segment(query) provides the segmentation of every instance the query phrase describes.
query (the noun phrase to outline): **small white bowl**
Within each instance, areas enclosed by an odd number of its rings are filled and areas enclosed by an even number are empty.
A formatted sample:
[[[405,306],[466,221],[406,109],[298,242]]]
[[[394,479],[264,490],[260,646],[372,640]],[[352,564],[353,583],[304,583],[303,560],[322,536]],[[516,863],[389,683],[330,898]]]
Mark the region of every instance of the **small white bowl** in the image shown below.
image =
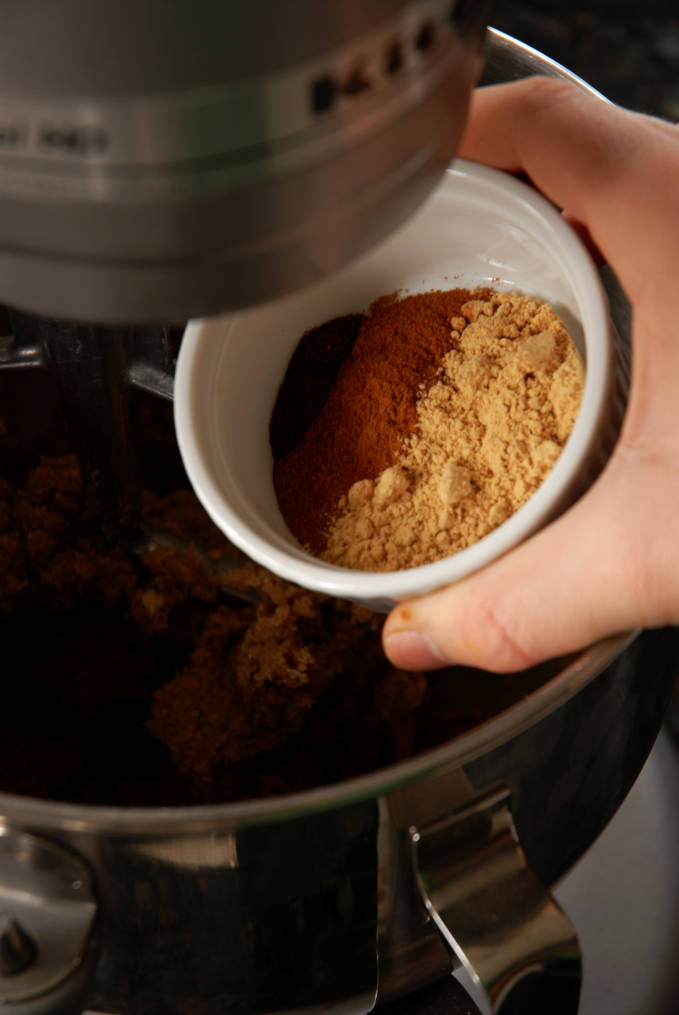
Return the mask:
[[[190,481],[210,517],[235,545],[269,570],[297,584],[384,610],[401,600],[459,580],[509,550],[561,512],[589,485],[610,453],[620,425],[625,401],[615,395],[621,387],[619,358],[605,294],[595,266],[583,243],[554,207],[529,186],[504,173],[458,159],[433,194],[401,230],[352,266],[304,291],[239,314],[189,322],[183,338],[175,374],[175,423],[179,446]],[[585,392],[574,429],[552,471],[529,501],[505,523],[472,546],[435,563],[396,572],[370,573],[342,568],[317,559],[302,548],[289,531],[278,509],[272,478],[273,463],[268,434],[272,408],[291,355],[304,331],[336,316],[366,310],[375,299],[400,288],[412,292],[488,285],[536,296],[552,305],[565,323],[586,364]]]

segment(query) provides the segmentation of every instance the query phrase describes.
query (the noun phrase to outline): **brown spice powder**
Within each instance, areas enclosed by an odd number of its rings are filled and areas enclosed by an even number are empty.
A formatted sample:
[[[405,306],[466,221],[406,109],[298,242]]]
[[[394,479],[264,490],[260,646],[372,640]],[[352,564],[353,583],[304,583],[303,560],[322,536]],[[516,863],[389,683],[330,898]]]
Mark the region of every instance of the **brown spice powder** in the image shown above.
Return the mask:
[[[414,294],[398,300],[396,292],[374,302],[369,313],[336,319],[304,335],[283,381],[269,428],[274,460],[274,483],[280,511],[297,540],[319,556],[325,549],[329,525],[339,500],[354,483],[367,476],[375,476],[397,460],[404,438],[412,432],[417,422],[417,395],[420,384],[432,385],[444,356],[451,346],[451,318],[460,315],[462,304],[471,297],[465,289]],[[301,407],[303,392],[318,385],[328,397],[313,400],[311,411]],[[290,421],[304,416],[304,426],[295,428]]]
[[[583,391],[583,367],[564,325],[551,307],[537,300],[509,293],[477,294],[463,303],[451,322],[454,346],[445,356],[436,383],[421,394],[416,406],[417,426],[401,448],[396,462],[378,474],[366,472],[340,500],[322,557],[336,564],[368,571],[389,571],[433,562],[472,544],[500,525],[526,502],[552,469],[575,422]]]

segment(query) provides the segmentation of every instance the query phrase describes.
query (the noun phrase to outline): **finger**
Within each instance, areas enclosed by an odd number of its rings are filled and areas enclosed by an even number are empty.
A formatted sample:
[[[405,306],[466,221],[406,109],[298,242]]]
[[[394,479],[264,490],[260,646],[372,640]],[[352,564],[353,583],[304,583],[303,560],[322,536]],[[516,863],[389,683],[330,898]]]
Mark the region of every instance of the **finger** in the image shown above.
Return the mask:
[[[643,466],[628,480],[624,467],[614,467],[564,516],[500,560],[468,578],[442,590],[398,606],[387,619],[383,633],[384,650],[394,665],[404,669],[429,669],[452,664],[468,665],[496,672],[514,671],[583,647],[614,632],[668,622],[676,605],[666,599],[668,571],[676,566],[676,560],[662,563],[668,554],[656,536],[663,528],[661,519],[656,517],[657,528],[643,527],[649,511]]]
[[[674,264],[679,256],[679,185],[679,131],[658,121],[625,111],[568,83],[555,79],[533,78],[510,84],[477,89],[459,155],[501,168],[527,173],[536,186],[587,228],[633,300],[650,286],[659,292],[663,284],[653,269],[660,258],[671,258]]]
[[[679,124],[656,117],[645,114],[639,114],[650,126],[664,134],[669,139],[679,140]]]
[[[595,264],[599,267],[605,263],[605,259],[599,249],[594,242],[588,229],[585,225],[564,211],[563,216],[579,236],[581,240],[588,250]]]

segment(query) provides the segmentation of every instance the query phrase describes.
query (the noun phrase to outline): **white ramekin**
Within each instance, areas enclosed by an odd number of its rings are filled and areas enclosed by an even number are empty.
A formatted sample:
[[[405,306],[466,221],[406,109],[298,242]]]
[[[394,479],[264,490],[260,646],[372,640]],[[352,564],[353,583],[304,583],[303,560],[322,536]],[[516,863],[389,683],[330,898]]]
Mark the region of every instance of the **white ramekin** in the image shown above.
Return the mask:
[[[180,450],[189,479],[209,515],[235,545],[271,571],[302,586],[385,610],[398,601],[456,581],[506,552],[562,512],[591,482],[612,450],[624,409],[624,373],[604,291],[589,251],[557,210],[531,187],[505,173],[457,159],[431,197],[397,234],[348,268],[309,289],[240,314],[189,322],[183,337],[175,375],[175,424]],[[524,292],[549,302],[566,323],[587,367],[582,404],[573,430],[552,472],[528,502],[502,525],[474,545],[436,563],[396,572],[368,573],[329,565],[306,552],[289,532],[278,509],[272,479],[272,455],[267,434],[273,405],[291,355],[304,331],[338,315],[366,310],[375,298],[400,288],[409,292],[481,285]]]

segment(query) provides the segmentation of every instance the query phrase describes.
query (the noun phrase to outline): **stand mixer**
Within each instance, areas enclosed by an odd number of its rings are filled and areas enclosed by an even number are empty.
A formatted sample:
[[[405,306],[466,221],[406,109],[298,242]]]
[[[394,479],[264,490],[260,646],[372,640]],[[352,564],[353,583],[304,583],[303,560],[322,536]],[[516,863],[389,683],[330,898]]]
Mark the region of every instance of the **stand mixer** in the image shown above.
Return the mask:
[[[397,226],[426,196],[456,151],[472,86],[479,78],[487,3],[462,0],[363,0],[359,3],[253,0],[246,5],[184,0],[59,0],[39,10],[18,0],[0,0],[7,49],[0,70],[0,298],[11,308],[0,329],[0,370],[49,370],[56,379],[95,515],[111,542],[135,540],[141,490],[132,393],[137,387],[171,399],[173,366],[182,321],[274,298],[339,268]],[[676,653],[641,680],[647,647],[620,638],[569,663],[551,689],[493,727],[407,763],[402,772],[370,773],[360,786],[321,787],[297,798],[189,808],[124,808],[79,806],[0,793],[0,938],[6,970],[0,970],[0,1006],[11,1015],[97,1010],[129,1013],[299,1010],[356,1013],[393,1001],[402,1012],[416,991],[438,980],[446,997],[421,998],[417,1010],[470,1012],[467,994],[451,991],[451,959],[422,902],[427,889],[446,890],[449,860],[481,859],[483,876],[495,870],[502,900],[508,898],[503,872],[529,873],[509,815],[506,783],[527,855],[543,885],[549,885],[588,847],[631,784],[657,732]],[[531,873],[527,908],[501,914],[520,960],[485,945],[499,911],[491,894],[488,911],[455,912],[455,932],[488,980],[499,984],[507,971],[556,973],[553,1011],[576,1011],[580,967],[575,932]],[[501,81],[535,72],[570,75],[522,45],[491,32],[486,79]],[[2,893],[33,907],[35,951]],[[529,939],[537,907],[552,932],[536,965]],[[498,988],[493,1012],[547,1010],[509,1005]],[[64,945],[56,956],[40,946],[40,932]],[[427,885],[413,881],[413,868],[426,872]]]

